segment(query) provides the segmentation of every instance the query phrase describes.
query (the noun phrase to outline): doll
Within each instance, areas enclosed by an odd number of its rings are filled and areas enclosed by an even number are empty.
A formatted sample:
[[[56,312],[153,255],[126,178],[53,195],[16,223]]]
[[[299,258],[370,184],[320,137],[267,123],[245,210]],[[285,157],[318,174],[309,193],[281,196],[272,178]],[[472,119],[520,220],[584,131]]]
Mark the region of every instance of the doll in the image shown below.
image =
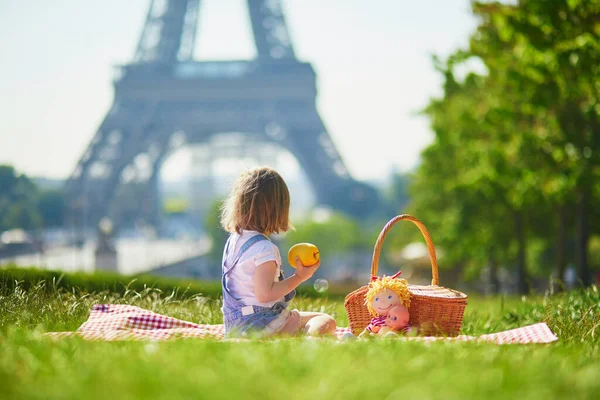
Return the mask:
[[[386,326],[386,317],[390,314],[390,310],[396,306],[403,306],[403,309],[394,309],[394,315],[397,319],[391,323],[393,327],[399,325],[398,316],[402,323],[406,318],[406,324],[399,329],[404,328],[408,322],[408,311],[410,304],[410,294],[407,281],[398,277],[401,272],[399,272],[391,277],[385,276],[381,278],[373,276],[368,286],[368,290],[365,296],[365,302],[368,309],[373,318],[369,324],[359,336],[360,337],[372,334],[378,334],[382,328]],[[387,333],[396,330],[390,326],[387,326],[383,333]]]
[[[409,325],[408,327],[408,322],[410,317],[409,313],[406,307],[402,305],[396,305],[391,308],[385,320],[385,326],[381,327],[378,333],[380,335],[395,334],[395,332],[402,331],[406,333],[411,331]]]

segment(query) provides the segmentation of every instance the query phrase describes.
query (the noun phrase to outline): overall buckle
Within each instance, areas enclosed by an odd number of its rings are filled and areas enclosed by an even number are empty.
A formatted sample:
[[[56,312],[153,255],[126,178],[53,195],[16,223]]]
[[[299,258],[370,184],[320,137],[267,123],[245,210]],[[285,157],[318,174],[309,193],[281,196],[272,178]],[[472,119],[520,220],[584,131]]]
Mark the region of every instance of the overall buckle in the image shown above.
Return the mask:
[[[245,306],[241,308],[242,315],[244,316],[254,314],[254,308],[251,304],[250,306]]]

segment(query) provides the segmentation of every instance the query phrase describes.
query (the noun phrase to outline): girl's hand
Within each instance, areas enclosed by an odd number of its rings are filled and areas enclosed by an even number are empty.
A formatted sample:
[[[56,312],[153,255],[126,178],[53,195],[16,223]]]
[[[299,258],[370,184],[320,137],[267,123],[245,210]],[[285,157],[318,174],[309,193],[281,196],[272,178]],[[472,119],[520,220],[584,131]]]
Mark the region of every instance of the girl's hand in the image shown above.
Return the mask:
[[[296,257],[296,270],[295,274],[301,278],[303,282],[311,278],[319,267],[320,265],[320,260],[315,264],[311,266],[307,267],[303,266],[299,258],[300,257]]]

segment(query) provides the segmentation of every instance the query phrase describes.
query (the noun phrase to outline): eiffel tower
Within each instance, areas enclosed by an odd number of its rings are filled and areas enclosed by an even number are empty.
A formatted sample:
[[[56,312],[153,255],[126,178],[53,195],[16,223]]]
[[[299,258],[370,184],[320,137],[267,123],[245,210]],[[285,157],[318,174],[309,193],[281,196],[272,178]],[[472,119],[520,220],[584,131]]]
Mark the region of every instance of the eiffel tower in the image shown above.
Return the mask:
[[[201,0],[152,0],[133,62],[121,67],[114,81],[114,102],[67,182],[65,191],[73,223],[86,227],[96,227],[105,216],[112,220],[116,230],[119,225],[120,191],[125,187],[135,185],[138,191],[137,204],[152,224],[157,224],[160,213],[158,186],[159,171],[163,161],[182,145],[206,143],[217,134],[227,132],[243,133],[249,141],[274,143],[290,152],[298,161],[314,190],[316,202],[358,217],[366,216],[378,208],[378,195],[373,187],[352,179],[316,109],[316,75],[311,65],[296,58],[279,0],[246,0],[258,56],[251,60],[210,61],[202,62],[192,60]]]

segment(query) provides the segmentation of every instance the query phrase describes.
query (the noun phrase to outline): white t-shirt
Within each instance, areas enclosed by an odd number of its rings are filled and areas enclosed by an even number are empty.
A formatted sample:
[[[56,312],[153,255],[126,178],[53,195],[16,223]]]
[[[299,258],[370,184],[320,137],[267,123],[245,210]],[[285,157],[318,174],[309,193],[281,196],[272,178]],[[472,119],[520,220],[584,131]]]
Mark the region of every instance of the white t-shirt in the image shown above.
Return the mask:
[[[257,266],[269,261],[275,261],[277,266],[274,277],[274,282],[278,281],[282,264],[280,253],[278,247],[269,240],[261,240],[252,245],[242,256],[237,265],[227,276],[227,286],[234,297],[239,298],[245,305],[256,305],[266,307],[272,307],[275,303],[285,300],[283,298],[267,303],[261,303],[256,299],[254,289],[254,282],[255,270]],[[243,231],[241,235],[234,233],[231,236],[229,247],[229,253],[225,262],[226,271],[233,266],[232,265],[242,245],[252,237],[260,233],[256,231]]]

